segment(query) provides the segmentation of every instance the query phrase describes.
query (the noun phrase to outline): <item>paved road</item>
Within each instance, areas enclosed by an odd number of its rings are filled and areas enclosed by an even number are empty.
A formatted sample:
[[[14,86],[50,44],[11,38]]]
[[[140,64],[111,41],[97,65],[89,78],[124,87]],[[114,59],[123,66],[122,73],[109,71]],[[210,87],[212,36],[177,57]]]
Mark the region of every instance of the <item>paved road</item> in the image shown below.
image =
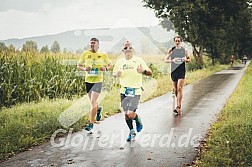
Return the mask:
[[[9,167],[20,166],[74,166],[72,167],[100,166],[104,167],[109,166],[124,167],[143,166],[158,167],[162,166],[173,167],[181,166],[184,164],[190,164],[198,152],[194,148],[198,146],[200,138],[206,134],[211,123],[216,120],[216,115],[223,107],[226,101],[232,93],[242,76],[245,69],[240,65],[214,74],[206,78],[200,80],[193,84],[187,85],[184,89],[183,112],[182,116],[175,116],[172,112],[172,101],[171,92],[144,103],[139,106],[138,113],[141,115],[144,128],[142,132],[138,134],[136,139],[130,143],[125,141],[128,133],[128,130],[122,113],[110,117],[96,126],[94,135],[88,135],[83,132],[74,133],[66,132],[67,136],[53,140],[47,144],[37,147],[30,151],[23,152],[0,164],[0,166]]]

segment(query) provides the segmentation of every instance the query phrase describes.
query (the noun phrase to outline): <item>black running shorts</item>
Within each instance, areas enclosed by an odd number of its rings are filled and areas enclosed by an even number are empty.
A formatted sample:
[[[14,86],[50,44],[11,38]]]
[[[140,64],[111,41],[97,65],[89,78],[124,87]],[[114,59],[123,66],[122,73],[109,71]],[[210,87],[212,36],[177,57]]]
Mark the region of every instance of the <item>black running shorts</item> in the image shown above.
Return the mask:
[[[178,73],[174,72],[172,73],[171,74],[171,78],[173,82],[177,82],[179,79],[185,79],[185,73],[183,72]]]
[[[102,82],[96,83],[91,83],[85,82],[86,86],[86,91],[87,93],[91,93],[93,91],[99,93],[101,93],[102,86]]]

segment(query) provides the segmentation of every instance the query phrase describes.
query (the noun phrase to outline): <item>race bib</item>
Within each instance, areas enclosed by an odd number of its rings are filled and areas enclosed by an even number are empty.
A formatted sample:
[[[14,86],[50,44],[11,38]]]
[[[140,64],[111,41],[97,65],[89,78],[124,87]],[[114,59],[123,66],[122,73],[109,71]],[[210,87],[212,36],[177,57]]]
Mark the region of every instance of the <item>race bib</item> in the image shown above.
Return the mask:
[[[182,64],[183,62],[183,58],[178,58],[177,61],[173,62],[176,64]]]
[[[134,97],[135,95],[135,90],[137,89],[133,88],[125,87],[125,96],[127,96]]]
[[[98,74],[98,68],[92,68],[92,70],[88,71],[88,74],[91,76],[97,76]]]

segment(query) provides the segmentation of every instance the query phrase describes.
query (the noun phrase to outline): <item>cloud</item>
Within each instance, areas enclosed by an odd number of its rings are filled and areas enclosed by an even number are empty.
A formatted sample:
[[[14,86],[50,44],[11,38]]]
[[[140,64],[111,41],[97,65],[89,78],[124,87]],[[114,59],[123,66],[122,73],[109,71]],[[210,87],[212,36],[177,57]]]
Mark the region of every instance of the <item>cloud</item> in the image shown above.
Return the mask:
[[[3,0],[0,9],[0,16],[1,20],[0,25],[0,39],[17,38],[45,35],[58,33],[71,30],[80,29],[108,28],[117,26],[121,27],[134,26],[148,26],[159,23],[156,18],[154,12],[143,7],[143,3],[141,1],[131,0],[126,1],[120,0],[115,1],[113,0],[98,0],[94,1],[84,0],[55,0],[51,1],[47,0],[36,0],[36,2],[32,0]]]
[[[0,12],[2,12],[10,10],[24,11],[29,12],[33,12],[39,10],[40,10],[43,5],[44,4],[49,3],[53,6],[66,6],[74,0],[52,0],[54,1],[46,0],[35,0],[37,1],[31,0],[1,0]]]

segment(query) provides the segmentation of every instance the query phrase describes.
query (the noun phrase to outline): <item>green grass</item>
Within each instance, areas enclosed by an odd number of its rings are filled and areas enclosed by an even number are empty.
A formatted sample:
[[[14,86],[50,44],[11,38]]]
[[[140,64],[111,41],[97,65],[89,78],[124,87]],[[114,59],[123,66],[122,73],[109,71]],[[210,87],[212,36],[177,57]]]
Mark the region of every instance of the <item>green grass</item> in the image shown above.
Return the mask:
[[[219,114],[219,118],[217,122],[213,124],[209,132],[209,136],[206,141],[205,145],[202,149],[201,153],[197,161],[197,166],[202,167],[218,166],[222,167],[227,166],[231,166],[235,167],[240,166],[249,167],[247,166],[252,166],[252,101],[251,103],[252,95],[252,91],[251,87],[252,83],[252,65],[251,63],[245,72],[244,76],[241,80],[236,89],[232,95],[229,99],[221,113]]]
[[[38,103],[33,103],[35,102],[14,106],[16,107],[10,108],[4,108],[0,113],[0,139],[1,143],[0,150],[1,159],[6,156],[14,154],[16,152],[24,150],[32,146],[37,145],[49,138],[50,136],[56,129],[61,128],[61,126],[58,122],[57,119],[62,111],[64,111],[67,107],[73,103],[73,101],[61,99],[55,100],[43,100]]]
[[[63,128],[62,121],[67,125],[71,125],[74,131],[79,131],[86,124],[88,117],[89,105],[88,107],[89,102],[87,97],[81,98],[73,98],[72,100],[62,99],[50,100],[44,99],[39,102],[34,102],[16,105],[11,108],[2,108],[0,115],[0,139],[1,143],[0,148],[0,161],[16,153],[27,149],[33,146],[40,144],[49,140],[52,133],[58,129]],[[141,102],[145,101],[161,95],[171,91],[171,82],[170,75],[166,74],[158,77],[158,79],[149,78],[145,78],[144,88],[145,90]],[[119,93],[119,88],[115,82],[114,85],[110,91],[103,91],[103,96],[100,97],[101,103],[104,107],[104,112],[106,116],[112,115],[118,112],[120,102]],[[186,84],[192,83],[194,81],[207,76],[218,70],[225,68],[227,66],[222,66],[211,69],[204,69],[192,72],[188,72],[187,75]],[[157,89],[152,89],[154,85]],[[76,122],[72,125],[70,122]],[[64,128],[68,129],[71,127],[66,127]],[[105,82],[104,85],[108,85]]]

